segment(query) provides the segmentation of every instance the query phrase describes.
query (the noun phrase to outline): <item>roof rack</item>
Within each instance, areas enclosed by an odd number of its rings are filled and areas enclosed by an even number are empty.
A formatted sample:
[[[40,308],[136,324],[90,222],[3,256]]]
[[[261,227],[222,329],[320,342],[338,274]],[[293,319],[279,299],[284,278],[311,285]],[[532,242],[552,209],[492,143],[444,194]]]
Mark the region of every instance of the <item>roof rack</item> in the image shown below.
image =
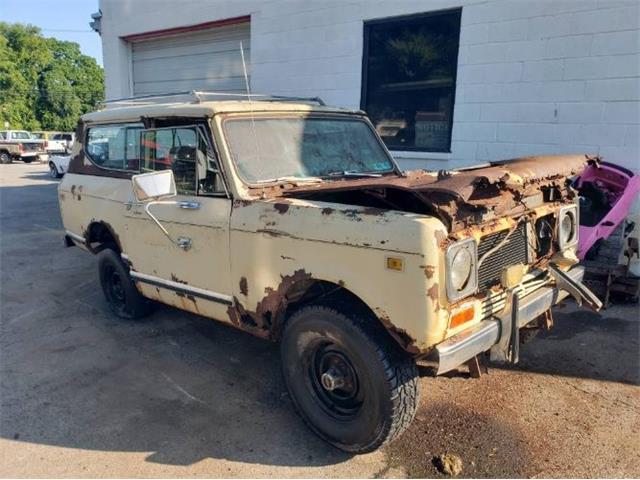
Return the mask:
[[[185,91],[144,95],[107,100],[102,102],[103,108],[116,108],[130,106],[136,106],[169,103],[183,103],[185,102],[198,103],[211,100],[238,100],[292,102],[309,103],[323,106],[326,104],[318,97],[296,97],[256,94],[191,90],[192,91]]]

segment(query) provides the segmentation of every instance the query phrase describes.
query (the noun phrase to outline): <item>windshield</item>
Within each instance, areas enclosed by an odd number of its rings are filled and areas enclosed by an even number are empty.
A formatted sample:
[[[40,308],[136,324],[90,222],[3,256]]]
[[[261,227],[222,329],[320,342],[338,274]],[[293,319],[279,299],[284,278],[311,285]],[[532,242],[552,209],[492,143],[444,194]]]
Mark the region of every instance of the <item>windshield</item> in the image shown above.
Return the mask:
[[[15,131],[11,133],[11,138],[14,139],[31,139],[31,136],[29,132],[25,131]]]
[[[391,171],[395,168],[386,152],[366,122],[360,120],[328,118],[286,118],[254,118],[230,119],[225,122],[225,129],[232,157],[241,177],[246,181],[252,183],[265,182],[285,178],[297,178],[345,176],[361,174],[372,174]]]

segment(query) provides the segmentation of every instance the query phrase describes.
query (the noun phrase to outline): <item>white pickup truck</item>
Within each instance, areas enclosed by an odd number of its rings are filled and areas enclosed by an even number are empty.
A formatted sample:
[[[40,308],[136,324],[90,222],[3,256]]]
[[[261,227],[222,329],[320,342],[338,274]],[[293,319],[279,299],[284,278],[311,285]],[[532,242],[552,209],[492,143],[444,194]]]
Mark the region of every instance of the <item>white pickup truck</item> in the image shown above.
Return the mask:
[[[71,151],[76,136],[72,133],[55,133],[47,140],[46,149],[48,154],[54,154],[58,153],[69,154]]]

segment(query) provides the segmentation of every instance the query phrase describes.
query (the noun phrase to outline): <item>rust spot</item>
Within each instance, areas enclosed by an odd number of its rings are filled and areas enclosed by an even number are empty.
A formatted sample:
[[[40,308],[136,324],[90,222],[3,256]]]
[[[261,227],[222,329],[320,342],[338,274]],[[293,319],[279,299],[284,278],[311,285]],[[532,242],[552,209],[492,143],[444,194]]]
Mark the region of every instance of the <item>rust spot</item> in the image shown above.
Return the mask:
[[[404,350],[412,354],[419,354],[420,352],[419,348],[415,344],[415,339],[410,336],[405,330],[394,325],[385,312],[377,309],[377,315],[389,333]]]
[[[342,214],[357,222],[361,222],[362,220],[360,216],[361,212],[359,210],[353,209],[347,209],[341,211]]]
[[[245,296],[249,295],[248,294],[248,283],[246,277],[242,276],[239,283],[240,292]]]
[[[436,281],[427,291],[427,295],[431,300],[434,305],[434,309],[437,313],[440,307],[439,302],[439,286],[437,282]]]
[[[366,207],[360,212],[364,215],[381,216],[383,215],[388,211],[383,209],[372,207]]]
[[[280,283],[276,289],[269,287],[265,288],[265,296],[258,302],[254,311],[250,311],[245,308],[237,298],[234,298],[234,303],[227,311],[232,323],[242,329],[259,336],[264,337],[274,337],[277,333],[274,329],[274,320],[276,316],[285,309],[289,301],[287,294],[294,285],[311,279],[311,275],[300,269],[289,275],[281,275],[281,279]]]
[[[174,274],[172,272],[171,276],[171,280],[175,282],[187,285],[188,283],[188,282],[181,280]]]
[[[437,242],[441,246],[445,244],[448,238],[448,235],[446,231],[438,229],[434,233]]]
[[[236,199],[235,201],[234,199],[233,206],[234,208],[245,207],[251,205],[253,202],[249,200]]]
[[[322,215],[331,215],[335,210],[335,209],[330,207],[326,207],[322,209]]]
[[[277,203],[273,205],[275,206],[274,207],[278,212],[280,214],[284,214],[288,211],[290,206],[288,204],[284,203]]]
[[[435,272],[435,267],[431,265],[427,265],[425,266],[424,267],[424,272],[427,279],[431,279],[433,276]]]

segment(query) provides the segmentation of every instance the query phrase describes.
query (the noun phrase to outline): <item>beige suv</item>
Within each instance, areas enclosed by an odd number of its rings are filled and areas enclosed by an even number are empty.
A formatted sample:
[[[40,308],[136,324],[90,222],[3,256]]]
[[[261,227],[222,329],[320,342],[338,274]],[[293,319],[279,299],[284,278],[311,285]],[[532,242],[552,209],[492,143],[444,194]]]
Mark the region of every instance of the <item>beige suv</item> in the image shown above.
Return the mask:
[[[146,315],[156,301],[224,322],[255,335],[280,343],[283,374],[294,404],[310,428],[333,445],[350,452],[369,452],[402,433],[413,419],[418,403],[417,360],[432,360],[439,374],[466,364],[477,370],[486,356],[502,361],[517,362],[521,328],[549,327],[551,307],[569,294],[597,310],[599,302],[581,283],[583,272],[574,255],[578,238],[577,196],[567,179],[583,170],[585,156],[527,158],[453,171],[401,172],[363,112],[325,106],[320,100],[265,97],[237,97],[199,93],[192,99],[134,99],[121,101],[81,118],[69,168],[58,189],[67,246],[77,245],[98,256],[100,282],[113,313],[128,319]]]

